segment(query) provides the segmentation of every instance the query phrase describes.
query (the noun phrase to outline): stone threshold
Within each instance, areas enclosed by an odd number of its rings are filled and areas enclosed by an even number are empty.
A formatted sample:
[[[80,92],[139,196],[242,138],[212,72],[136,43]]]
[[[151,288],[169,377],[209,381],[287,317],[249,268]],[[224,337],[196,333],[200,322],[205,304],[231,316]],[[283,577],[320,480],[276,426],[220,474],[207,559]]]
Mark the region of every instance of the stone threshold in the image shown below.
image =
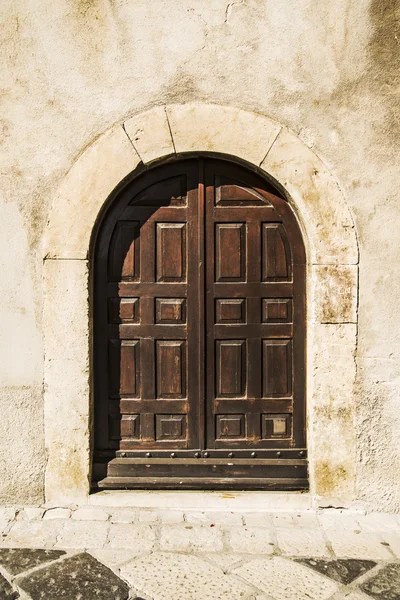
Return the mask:
[[[101,506],[139,508],[154,508],[184,510],[226,510],[255,511],[270,511],[305,510],[313,508],[314,503],[311,495],[307,493],[289,492],[285,493],[256,491],[237,492],[231,491],[182,491],[178,490],[170,491],[139,490],[135,491],[115,490],[110,491],[106,490],[91,494],[88,498],[88,504],[94,506]]]
[[[352,503],[347,505],[332,498],[328,504],[321,505],[319,497],[308,493],[295,492],[251,491],[238,492],[232,491],[195,491],[173,490],[169,491],[155,490],[104,490],[88,495],[87,503],[92,506],[125,507],[130,508],[192,510],[221,511],[225,510],[232,511],[271,511],[278,512],[325,509],[323,508],[344,509],[348,512],[365,513],[363,506]],[[52,506],[49,502],[46,506]]]

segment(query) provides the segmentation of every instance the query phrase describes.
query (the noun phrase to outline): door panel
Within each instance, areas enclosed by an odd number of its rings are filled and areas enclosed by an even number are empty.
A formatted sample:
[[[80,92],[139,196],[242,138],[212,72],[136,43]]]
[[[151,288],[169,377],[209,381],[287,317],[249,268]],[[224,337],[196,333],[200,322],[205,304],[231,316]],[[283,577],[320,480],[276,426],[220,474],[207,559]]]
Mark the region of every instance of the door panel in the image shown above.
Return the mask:
[[[298,437],[294,440],[292,422],[304,409],[304,391],[299,388],[294,400],[292,379],[303,378],[302,361],[293,362],[292,342],[294,333],[293,316],[297,328],[299,319],[304,319],[304,305],[300,294],[298,312],[293,313],[295,285],[299,288],[303,275],[293,263],[292,253],[280,208],[284,201],[259,188],[257,178],[238,167],[234,168],[238,183],[229,175],[233,168],[223,163],[206,161],[206,270],[207,388],[207,448],[247,447],[257,450],[275,447],[277,439],[280,446],[294,447],[296,443],[305,443],[305,433],[297,429]],[[271,405],[279,417],[271,416]]]
[[[291,278],[291,267],[290,250],[285,230],[281,224],[275,223],[262,223],[262,281],[289,281]]]
[[[157,282],[186,282],[186,223],[157,223],[156,235],[157,243],[157,257],[156,262]]]
[[[102,487],[216,487],[234,487],[293,489],[306,486],[304,373],[305,257],[299,226],[288,204],[265,180],[244,168],[216,159],[202,158],[185,160],[153,169],[125,188],[106,215],[96,241],[94,282],[95,304],[94,360],[95,364],[95,471],[107,466],[108,477],[100,482]]]
[[[99,293],[107,296],[107,315],[102,303],[97,309],[97,318],[106,320],[105,327],[97,332],[96,343],[100,348],[104,338],[108,339],[107,363],[100,349],[97,355],[98,363],[96,396],[103,407],[103,412],[97,412],[98,444],[104,449],[156,449],[176,443],[180,449],[192,445],[199,446],[198,414],[200,402],[198,354],[199,324],[195,309],[196,299],[200,295],[198,270],[199,258],[198,231],[199,227],[198,178],[198,166],[196,161],[188,161],[164,171],[176,171],[172,177],[161,177],[161,181],[143,185],[134,196],[128,193],[122,198],[115,224],[103,232],[104,243],[109,239],[109,252],[99,262],[96,282]],[[108,411],[107,420],[104,419],[104,405]],[[187,239],[191,241],[189,258]],[[108,269],[103,268],[102,262],[107,261]]]
[[[216,223],[215,230],[215,254],[216,276],[216,281],[220,282],[225,281],[245,281],[246,277],[246,228],[244,224],[240,223]]]

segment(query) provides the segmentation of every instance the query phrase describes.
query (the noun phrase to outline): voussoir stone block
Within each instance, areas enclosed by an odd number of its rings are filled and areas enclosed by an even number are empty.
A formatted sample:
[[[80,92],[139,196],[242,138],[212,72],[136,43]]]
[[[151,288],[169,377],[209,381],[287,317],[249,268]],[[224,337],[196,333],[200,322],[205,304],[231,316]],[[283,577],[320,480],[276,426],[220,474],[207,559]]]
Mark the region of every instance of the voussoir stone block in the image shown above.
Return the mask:
[[[280,130],[280,125],[265,116],[236,108],[216,105],[190,103],[183,105],[167,105],[167,112],[175,148],[177,153],[202,151],[215,152],[233,155],[248,161],[258,166],[266,155]]]
[[[141,159],[145,163],[174,153],[174,148],[167,118],[164,106],[160,106],[134,116],[124,122],[124,126],[125,130]]]
[[[352,217],[339,186],[325,165],[309,147],[290,131],[283,129],[261,165],[262,169],[272,176],[287,190],[294,202],[296,212],[300,215],[306,231],[310,246],[312,262],[318,264],[356,264],[358,260],[358,250]]]
[[[122,127],[118,125],[103,134],[85,150],[64,178],[54,200],[44,241],[44,258],[85,259],[88,255],[90,240],[94,225],[101,208],[114,188],[140,163],[140,159]]]

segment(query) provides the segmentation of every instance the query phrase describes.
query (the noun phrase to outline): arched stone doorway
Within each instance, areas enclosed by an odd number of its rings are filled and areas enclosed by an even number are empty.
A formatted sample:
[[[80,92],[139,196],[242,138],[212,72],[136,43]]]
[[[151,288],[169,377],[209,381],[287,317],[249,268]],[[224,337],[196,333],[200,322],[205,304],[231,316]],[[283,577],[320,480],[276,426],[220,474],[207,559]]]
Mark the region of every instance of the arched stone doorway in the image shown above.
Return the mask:
[[[91,373],[92,348],[91,285],[89,263],[94,232],[97,223],[126,182],[151,166],[153,161],[178,156],[185,152],[217,152],[245,161],[267,177],[287,200],[298,219],[306,246],[307,264],[307,409],[310,487],[311,499],[323,504],[350,505],[354,500],[356,438],[354,424],[353,386],[356,374],[355,355],[357,331],[358,247],[353,220],[339,185],[323,161],[294,134],[265,116],[230,107],[197,103],[153,108],[115,126],[94,140],[82,153],[62,180],[53,202],[44,239],[43,255],[44,273],[44,356],[45,441],[48,459],[46,469],[46,501],[53,503],[83,502],[88,497],[91,479],[92,386]]]
[[[308,485],[305,415],[305,251],[299,224],[286,199],[267,180],[234,162],[203,155],[163,163],[138,176],[120,192],[101,221],[94,252],[94,412],[95,418],[94,479],[101,488],[251,489],[306,489]]]

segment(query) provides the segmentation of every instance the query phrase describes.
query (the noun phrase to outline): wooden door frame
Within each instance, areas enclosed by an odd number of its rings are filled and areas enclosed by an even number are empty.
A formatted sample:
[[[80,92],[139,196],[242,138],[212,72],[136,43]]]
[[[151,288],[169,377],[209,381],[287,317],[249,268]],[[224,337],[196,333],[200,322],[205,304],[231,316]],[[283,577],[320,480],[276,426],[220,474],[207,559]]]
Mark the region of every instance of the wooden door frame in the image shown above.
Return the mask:
[[[46,470],[46,501],[52,503],[83,502],[89,495],[91,452],[91,362],[90,261],[92,244],[99,219],[125,181],[134,177],[152,162],[188,152],[209,152],[242,162],[271,180],[285,195],[299,219],[307,249],[308,300],[307,313],[308,363],[307,376],[311,495],[321,497],[323,502],[349,504],[354,500],[355,468],[355,442],[353,388],[356,373],[354,357],[357,332],[358,246],[353,220],[339,185],[324,163],[295,135],[267,117],[231,107],[200,104],[188,104],[154,108],[117,125],[90,144],[63,178],[53,201],[44,238],[44,311],[43,315],[45,360],[44,365],[45,439],[48,460]]]

